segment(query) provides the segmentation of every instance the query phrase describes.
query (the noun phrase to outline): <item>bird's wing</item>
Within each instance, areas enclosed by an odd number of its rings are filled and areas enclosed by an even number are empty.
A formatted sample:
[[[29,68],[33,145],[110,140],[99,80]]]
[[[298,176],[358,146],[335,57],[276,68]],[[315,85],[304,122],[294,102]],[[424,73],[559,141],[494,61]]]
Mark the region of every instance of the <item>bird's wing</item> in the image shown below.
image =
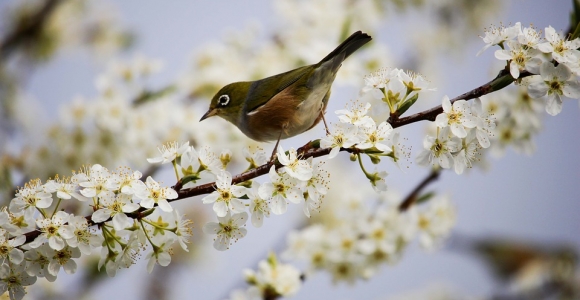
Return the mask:
[[[246,112],[250,113],[255,110],[261,107],[278,94],[288,87],[296,82],[307,74],[312,70],[312,66],[305,66],[290,71],[255,81],[251,86],[247,95],[246,104]]]

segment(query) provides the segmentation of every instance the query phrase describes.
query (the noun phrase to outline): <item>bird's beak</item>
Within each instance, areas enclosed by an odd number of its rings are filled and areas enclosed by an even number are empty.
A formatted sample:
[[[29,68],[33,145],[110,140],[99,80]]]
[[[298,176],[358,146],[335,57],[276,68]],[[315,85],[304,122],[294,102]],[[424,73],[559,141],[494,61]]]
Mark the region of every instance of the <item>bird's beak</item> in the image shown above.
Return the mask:
[[[214,109],[210,108],[201,118],[199,121],[201,122],[202,121],[217,114],[217,109],[213,108]]]

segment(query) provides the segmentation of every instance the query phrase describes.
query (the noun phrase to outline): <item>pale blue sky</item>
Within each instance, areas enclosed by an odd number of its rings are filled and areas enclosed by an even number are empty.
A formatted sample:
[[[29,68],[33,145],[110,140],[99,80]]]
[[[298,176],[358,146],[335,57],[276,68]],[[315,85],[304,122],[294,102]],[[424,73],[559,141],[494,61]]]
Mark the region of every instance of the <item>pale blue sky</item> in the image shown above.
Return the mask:
[[[493,161],[489,172],[474,171],[466,176],[459,176],[447,171],[433,187],[439,192],[451,192],[458,209],[457,232],[477,236],[492,234],[542,242],[568,242],[579,248],[580,210],[580,110],[577,100],[566,100],[562,113],[556,117],[546,116],[543,131],[537,139],[537,151],[531,158],[508,151],[507,156]],[[160,1],[147,3],[138,0],[116,1],[124,23],[139,35],[135,51],[165,61],[166,68],[158,78],[160,83],[169,82],[184,70],[183,66],[189,61],[193,49],[212,40],[217,40],[226,28],[243,26],[250,20],[257,20],[266,26],[275,22],[269,2],[259,1]],[[488,272],[473,258],[443,250],[430,255],[413,247],[398,266],[384,268],[377,277],[352,287],[342,285],[334,287],[326,274],[320,274],[308,280],[295,299],[331,298],[336,299],[375,299],[422,287],[434,282],[446,283],[468,294],[483,295],[492,291],[494,286]],[[214,253],[198,266],[192,266],[193,271],[176,274],[176,296],[199,299],[218,299],[240,280],[242,269],[246,267],[255,268],[255,263],[280,241],[279,236],[296,223],[297,213],[269,219],[267,227],[258,230],[250,228],[249,236],[224,253]],[[85,54],[65,53],[40,68],[31,76],[27,88],[33,95],[42,100],[48,113],[55,113],[53,104],[71,100],[74,95],[80,94],[90,96],[94,94],[93,79],[102,66],[89,61]],[[564,0],[507,0],[508,13],[489,20],[488,24],[521,22],[543,28],[549,24],[558,29],[566,29],[571,2]],[[438,95],[455,96],[490,80],[489,63],[494,61],[492,49],[477,58],[474,54],[484,45],[475,38],[469,49],[473,54],[461,58],[461,63],[451,63],[440,74],[446,77],[447,85],[438,87]],[[97,289],[99,298],[123,296],[125,300],[140,299],[143,288],[139,286],[148,275],[143,264],[139,264]],[[423,177],[425,170],[416,167],[407,174],[392,172],[388,179],[389,184],[404,193]],[[405,34],[401,25],[385,22],[383,31],[373,38],[393,45],[405,43]],[[411,141],[416,152],[419,148],[420,140]],[[263,251],[253,251],[256,244],[263,245]],[[422,129],[422,125],[413,125],[417,132]],[[112,287],[118,288],[114,293]]]

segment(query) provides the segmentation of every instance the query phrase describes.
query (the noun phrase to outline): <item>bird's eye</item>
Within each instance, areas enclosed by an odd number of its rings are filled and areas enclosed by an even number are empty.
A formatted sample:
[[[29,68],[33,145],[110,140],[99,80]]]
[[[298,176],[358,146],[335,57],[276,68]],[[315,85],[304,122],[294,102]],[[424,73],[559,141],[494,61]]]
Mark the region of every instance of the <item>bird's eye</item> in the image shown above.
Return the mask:
[[[229,96],[224,94],[225,95],[221,95],[218,99],[218,104],[221,106],[225,106],[229,103],[230,99],[230,97]]]

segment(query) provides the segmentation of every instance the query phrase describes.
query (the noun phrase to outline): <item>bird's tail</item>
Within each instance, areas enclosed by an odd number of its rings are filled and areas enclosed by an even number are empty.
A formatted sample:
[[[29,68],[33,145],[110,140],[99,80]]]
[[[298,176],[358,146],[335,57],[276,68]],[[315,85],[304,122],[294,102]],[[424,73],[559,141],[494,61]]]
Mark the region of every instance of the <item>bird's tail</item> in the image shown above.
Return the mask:
[[[340,57],[333,65],[336,63],[337,67],[350,55],[372,39],[368,34],[357,31],[351,35],[329,54],[321,60],[319,64],[322,64],[326,62],[334,59]]]

